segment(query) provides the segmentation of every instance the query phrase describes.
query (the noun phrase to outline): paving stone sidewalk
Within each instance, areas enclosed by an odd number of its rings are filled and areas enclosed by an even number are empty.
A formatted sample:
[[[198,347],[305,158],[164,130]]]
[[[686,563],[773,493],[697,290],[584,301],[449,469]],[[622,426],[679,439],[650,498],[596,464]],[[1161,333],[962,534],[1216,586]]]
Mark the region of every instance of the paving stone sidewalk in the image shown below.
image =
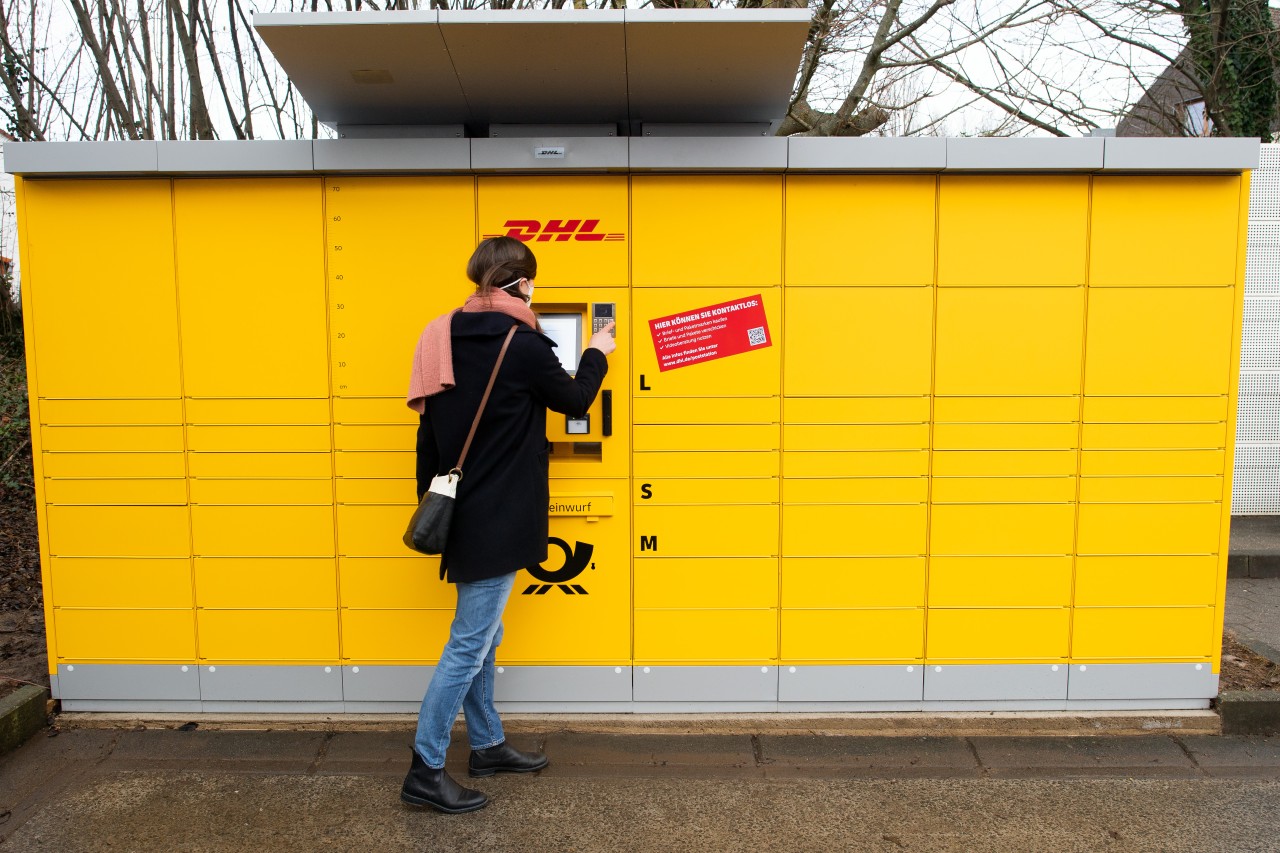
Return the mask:
[[[1246,646],[1280,665],[1280,578],[1229,578],[1228,582],[1227,603],[1225,618],[1226,626],[1233,631]]]

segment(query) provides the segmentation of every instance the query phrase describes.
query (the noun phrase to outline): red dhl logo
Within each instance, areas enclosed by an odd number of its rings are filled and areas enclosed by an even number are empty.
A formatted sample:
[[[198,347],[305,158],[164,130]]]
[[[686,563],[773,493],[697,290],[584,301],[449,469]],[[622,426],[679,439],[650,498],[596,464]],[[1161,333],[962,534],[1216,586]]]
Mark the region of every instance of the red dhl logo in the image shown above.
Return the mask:
[[[507,220],[502,227],[507,229],[505,235],[526,242],[536,241],[541,242],[566,242],[571,239],[582,242],[608,242],[625,240],[625,233],[596,232],[600,219],[572,219],[568,220],[552,219],[544,225],[538,220]],[[504,236],[500,234],[484,234],[485,238]]]

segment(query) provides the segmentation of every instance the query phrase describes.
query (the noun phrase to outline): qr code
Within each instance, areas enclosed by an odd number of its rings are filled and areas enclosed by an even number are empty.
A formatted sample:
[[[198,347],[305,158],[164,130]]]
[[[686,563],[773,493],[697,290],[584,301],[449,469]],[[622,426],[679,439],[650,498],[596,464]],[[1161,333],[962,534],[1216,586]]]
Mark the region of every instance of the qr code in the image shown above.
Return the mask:
[[[767,335],[764,327],[755,327],[748,330],[748,337],[750,346],[757,346],[766,343],[767,339]]]

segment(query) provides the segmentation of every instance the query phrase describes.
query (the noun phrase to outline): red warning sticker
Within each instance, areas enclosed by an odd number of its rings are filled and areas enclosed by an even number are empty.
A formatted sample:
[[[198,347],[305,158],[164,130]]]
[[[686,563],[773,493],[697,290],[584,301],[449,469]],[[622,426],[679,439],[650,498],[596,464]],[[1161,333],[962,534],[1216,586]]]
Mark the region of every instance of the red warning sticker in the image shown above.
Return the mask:
[[[771,346],[771,338],[760,294],[651,320],[649,323],[660,370],[664,371]]]

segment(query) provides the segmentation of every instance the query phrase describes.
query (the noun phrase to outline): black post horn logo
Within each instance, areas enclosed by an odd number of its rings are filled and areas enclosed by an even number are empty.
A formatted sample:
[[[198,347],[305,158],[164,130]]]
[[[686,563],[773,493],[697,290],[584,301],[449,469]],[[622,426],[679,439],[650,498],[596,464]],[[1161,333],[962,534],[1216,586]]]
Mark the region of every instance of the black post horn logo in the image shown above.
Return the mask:
[[[572,550],[567,542],[557,537],[549,537],[548,544],[557,546],[564,554],[564,562],[561,568],[551,572],[539,565],[527,566],[526,570],[536,579],[543,582],[531,584],[523,591],[523,595],[541,595],[558,586],[565,594],[589,594],[581,585],[568,583],[584,571],[590,563],[594,548],[592,544],[576,541]]]

